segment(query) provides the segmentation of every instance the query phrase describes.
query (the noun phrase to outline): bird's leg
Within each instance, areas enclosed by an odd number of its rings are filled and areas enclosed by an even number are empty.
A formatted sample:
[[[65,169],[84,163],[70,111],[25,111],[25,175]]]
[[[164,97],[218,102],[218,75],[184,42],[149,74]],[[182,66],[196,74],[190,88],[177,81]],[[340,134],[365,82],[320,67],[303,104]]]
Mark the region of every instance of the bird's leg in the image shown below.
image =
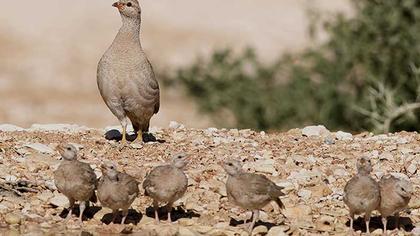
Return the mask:
[[[159,218],[158,211],[159,206],[157,201],[154,200],[153,202],[153,206],[154,210],[156,223],[159,224],[160,222]]]
[[[350,221],[350,225],[349,234],[352,235],[354,231],[353,226],[354,218],[354,214],[355,213],[351,212],[349,214]]]
[[[123,218],[122,219],[121,224],[125,224],[126,219],[128,214],[128,209],[123,209],[122,214],[123,214]]]
[[[172,207],[173,203],[172,202],[168,202],[168,205],[167,203],[166,207],[168,218],[168,223],[172,223],[171,216]]]
[[[397,230],[400,229],[400,219],[399,212],[398,212],[393,215],[395,216],[396,228]]]
[[[68,214],[66,218],[66,222],[67,221],[71,218],[73,206],[74,206],[75,200],[72,198],[68,198],[69,202],[69,210]]]
[[[85,201],[81,201],[79,205],[80,214],[79,215],[79,221],[82,222],[82,220],[83,214],[86,208],[86,203]]]
[[[245,216],[244,225],[246,225],[248,220]],[[254,214],[254,213],[252,210],[251,214],[252,212],[251,219],[252,221]]]
[[[371,212],[366,212],[365,216],[365,220],[366,228],[367,235],[370,235],[370,230],[369,226],[371,214]]]
[[[249,233],[252,234],[252,231],[259,217],[259,210],[254,210],[253,213],[252,222],[249,228]]]
[[[387,217],[382,216],[382,222],[384,227],[383,230],[383,235],[386,236],[387,234]]]
[[[143,133],[140,129],[138,132],[137,130],[137,136],[135,140],[134,141],[134,142],[138,142],[142,143],[143,141]]]
[[[125,146],[127,143],[126,133],[127,129],[128,122],[126,117],[120,121],[122,128],[122,138],[121,142],[122,146]]]
[[[118,214],[118,208],[117,210],[113,210],[112,215],[113,213],[113,219],[112,217],[111,223],[114,223],[116,218]]]

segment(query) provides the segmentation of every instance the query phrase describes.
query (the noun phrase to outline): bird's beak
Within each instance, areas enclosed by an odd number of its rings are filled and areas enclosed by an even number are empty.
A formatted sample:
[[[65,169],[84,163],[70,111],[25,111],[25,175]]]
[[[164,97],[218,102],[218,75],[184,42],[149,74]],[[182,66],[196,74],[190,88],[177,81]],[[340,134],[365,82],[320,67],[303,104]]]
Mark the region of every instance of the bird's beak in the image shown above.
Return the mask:
[[[115,2],[115,4],[114,2],[112,6],[118,8],[118,10],[121,10],[123,8],[123,4],[119,2]]]

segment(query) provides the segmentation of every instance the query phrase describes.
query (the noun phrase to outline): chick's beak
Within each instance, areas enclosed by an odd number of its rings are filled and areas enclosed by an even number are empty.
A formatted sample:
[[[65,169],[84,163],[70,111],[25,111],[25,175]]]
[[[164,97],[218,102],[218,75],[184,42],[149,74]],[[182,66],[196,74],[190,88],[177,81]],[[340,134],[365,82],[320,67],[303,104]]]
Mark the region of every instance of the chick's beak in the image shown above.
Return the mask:
[[[123,8],[123,4],[119,2],[115,2],[115,4],[114,2],[112,6],[118,8],[118,10],[121,10]]]

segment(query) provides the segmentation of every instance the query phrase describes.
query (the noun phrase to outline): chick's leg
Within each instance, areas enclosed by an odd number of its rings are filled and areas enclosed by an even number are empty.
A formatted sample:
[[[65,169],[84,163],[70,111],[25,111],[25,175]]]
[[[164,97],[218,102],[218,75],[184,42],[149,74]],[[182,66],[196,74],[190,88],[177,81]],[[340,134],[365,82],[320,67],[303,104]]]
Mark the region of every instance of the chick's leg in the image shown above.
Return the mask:
[[[249,233],[252,234],[252,231],[254,227],[256,222],[258,221],[259,215],[259,210],[254,210],[253,213],[253,217],[252,222],[249,228]]]
[[[81,201],[79,207],[80,212],[79,217],[79,221],[82,222],[83,214],[86,208],[86,203],[85,201]]]
[[[74,206],[75,200],[72,198],[68,198],[69,202],[69,210],[68,214],[66,218],[66,222],[67,221],[70,219],[72,214],[72,210]]]
[[[166,207],[168,218],[168,223],[172,223],[171,216],[172,206],[173,202],[172,204],[171,202],[167,204]]]
[[[369,236],[370,234],[370,230],[369,226],[371,214],[371,212],[366,212],[365,217],[366,231]]]
[[[159,208],[158,203],[157,201],[153,201],[153,205],[155,216],[156,223],[159,224],[160,222],[158,212],[158,206]]]

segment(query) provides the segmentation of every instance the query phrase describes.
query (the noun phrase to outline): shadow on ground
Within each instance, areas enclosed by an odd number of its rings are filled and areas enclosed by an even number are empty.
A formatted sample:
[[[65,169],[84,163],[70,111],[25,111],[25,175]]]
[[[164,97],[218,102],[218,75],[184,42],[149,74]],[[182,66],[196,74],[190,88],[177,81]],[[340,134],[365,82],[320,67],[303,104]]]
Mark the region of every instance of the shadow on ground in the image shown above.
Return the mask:
[[[414,226],[412,220],[408,217],[400,217],[400,228],[405,230],[407,232],[411,232],[414,228]],[[371,232],[377,229],[383,229],[383,226],[382,221],[380,216],[376,216],[371,218],[370,223],[370,230]],[[366,232],[366,227],[365,222],[363,217],[358,217],[354,222],[354,226],[353,226],[355,231],[361,230],[362,232]],[[387,227],[387,231],[389,230],[393,230],[397,228],[396,223],[396,217],[392,216],[388,218]],[[345,224],[349,227],[350,227],[350,220]]]
[[[194,217],[200,217],[200,214],[195,213],[190,210],[185,211],[185,210],[179,207],[175,208],[173,208],[171,214],[171,218],[172,222],[176,221],[179,219],[184,218],[188,218],[190,219]],[[165,221],[168,219],[167,214],[166,208],[164,207],[160,207],[158,211],[159,217],[160,220],[164,220]],[[153,207],[148,207],[146,210],[146,215],[149,217],[154,218],[155,216]]]
[[[122,134],[119,130],[114,129],[107,131],[105,134],[105,139],[110,140],[121,141],[122,139]],[[153,134],[149,133],[144,133],[143,132],[142,137],[143,142],[147,143],[150,142],[154,142],[165,143],[165,140],[157,139]],[[127,137],[127,141],[132,142],[136,140],[137,136],[137,134],[127,134],[126,137]]]

